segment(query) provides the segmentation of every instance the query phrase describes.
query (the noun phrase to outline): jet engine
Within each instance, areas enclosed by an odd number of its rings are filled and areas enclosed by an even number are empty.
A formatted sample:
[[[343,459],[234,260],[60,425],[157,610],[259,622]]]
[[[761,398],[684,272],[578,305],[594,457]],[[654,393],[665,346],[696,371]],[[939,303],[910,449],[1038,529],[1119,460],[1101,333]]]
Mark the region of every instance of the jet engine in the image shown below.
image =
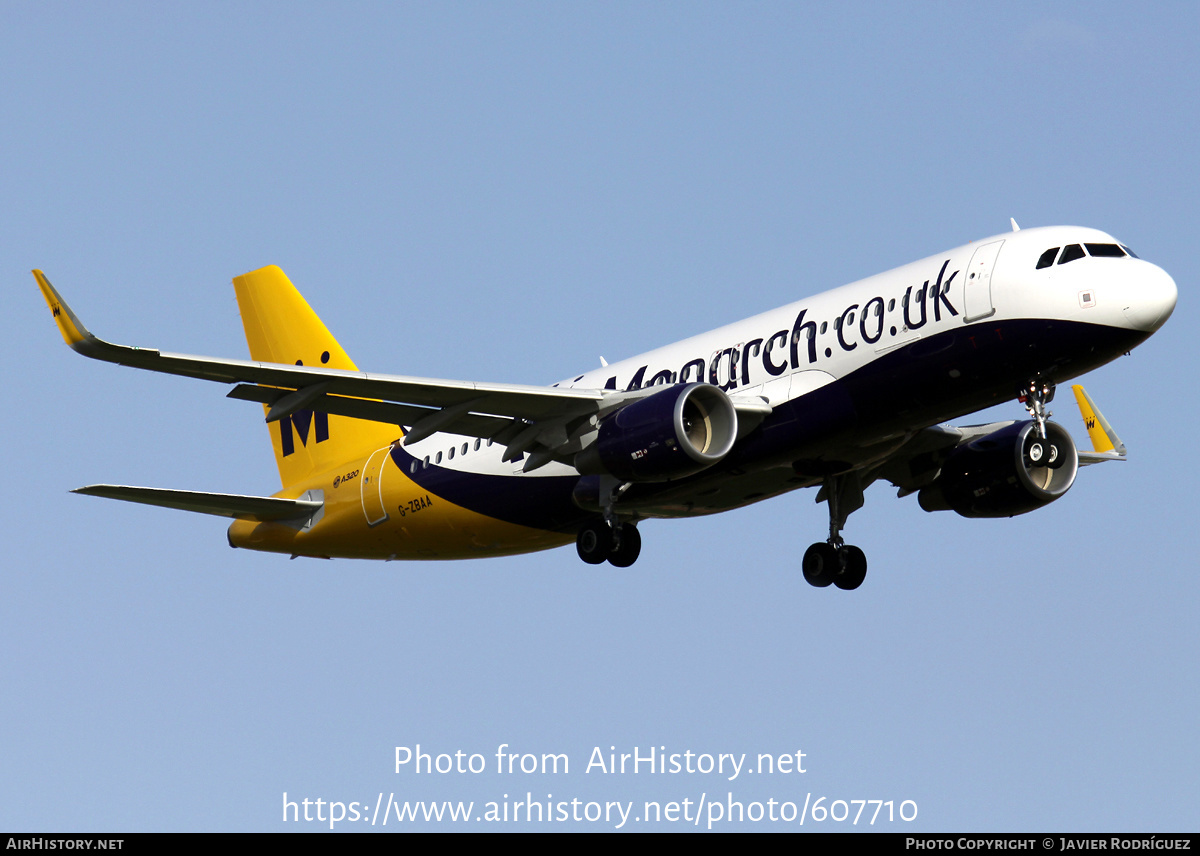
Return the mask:
[[[965,517],[976,518],[1009,517],[1029,512],[1046,505],[1064,495],[1074,482],[1078,467],[1078,454],[1070,434],[1058,424],[1046,422],[1046,439],[1039,438],[1035,421],[1016,423],[962,445],[951,452],[936,480],[918,493],[920,506],[927,511],[952,510]]]
[[[672,386],[633,402],[601,421],[596,441],[575,457],[575,467],[583,474],[609,474],[626,482],[663,482],[695,474],[719,462],[731,449],[737,434],[737,414],[729,398],[718,387],[703,383]]]

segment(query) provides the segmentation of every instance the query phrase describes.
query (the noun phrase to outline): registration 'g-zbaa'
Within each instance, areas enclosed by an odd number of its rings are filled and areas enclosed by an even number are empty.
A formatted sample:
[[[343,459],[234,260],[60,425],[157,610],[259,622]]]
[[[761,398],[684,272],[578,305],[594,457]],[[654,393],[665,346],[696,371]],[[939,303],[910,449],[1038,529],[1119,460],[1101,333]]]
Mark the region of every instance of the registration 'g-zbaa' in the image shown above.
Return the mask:
[[[1046,416],[1057,385],[1107,363],[1143,342],[1168,320],[1178,297],[1173,278],[1103,231],[1074,227],[1014,229],[545,387],[452,381],[361,372],[278,267],[266,267],[233,279],[252,361],[214,359],[111,344],[92,335],[40,271],[33,272],[67,345],[86,357],[234,385],[228,396],[263,405],[283,488],[270,497],[95,484],[75,492],[235,518],[227,533],[231,546],[300,556],[390,559],[446,559],[515,554],[575,543],[583,562],[629,567],[639,556],[641,520],[713,514],[805,487],[817,487],[829,510],[829,537],[808,547],[801,564],[808,583],[854,590],[865,578],[867,558],[839,534],[871,483],[884,478],[929,511],[950,510],[967,517],[1005,517],[1032,511],[1065,495],[1082,465],[1125,458],[1125,447],[1080,385],[1072,387],[1091,441],[1085,450]],[[952,428],[944,422],[1016,397],[1029,413],[1020,421]]]

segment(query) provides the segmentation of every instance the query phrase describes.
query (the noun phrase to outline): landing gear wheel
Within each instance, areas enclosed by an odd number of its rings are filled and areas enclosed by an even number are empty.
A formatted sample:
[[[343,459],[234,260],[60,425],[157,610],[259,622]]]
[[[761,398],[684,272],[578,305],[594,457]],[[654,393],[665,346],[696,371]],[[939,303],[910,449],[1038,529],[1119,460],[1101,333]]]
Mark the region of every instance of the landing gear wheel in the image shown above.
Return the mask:
[[[610,555],[613,551],[613,536],[609,525],[603,520],[592,520],[584,524],[577,536],[577,551],[580,558],[586,563],[596,565],[601,564],[609,559]]]
[[[824,542],[813,543],[806,551],[802,561],[802,568],[805,580],[810,584],[816,587],[826,587],[833,582],[840,569],[837,549],[831,544]]]
[[[1066,457],[1056,442],[1048,438],[1044,439],[1032,433],[1026,441],[1024,458],[1026,466],[1031,468],[1038,467],[1046,467],[1052,469],[1059,469],[1065,461]]]
[[[865,579],[867,568],[867,561],[865,555],[861,549],[851,545],[845,545],[837,552],[842,568],[841,573],[834,577],[833,582],[839,589],[848,590],[853,590],[859,587]]]
[[[1051,457],[1051,452],[1047,447],[1049,443],[1032,433],[1030,437],[1027,441],[1025,449],[1025,459],[1028,466],[1033,467],[1047,466],[1047,459]]]
[[[636,527],[630,524],[621,524],[617,532],[617,538],[618,544],[608,557],[609,564],[619,568],[625,568],[634,564],[640,554],[641,544],[641,537]]]

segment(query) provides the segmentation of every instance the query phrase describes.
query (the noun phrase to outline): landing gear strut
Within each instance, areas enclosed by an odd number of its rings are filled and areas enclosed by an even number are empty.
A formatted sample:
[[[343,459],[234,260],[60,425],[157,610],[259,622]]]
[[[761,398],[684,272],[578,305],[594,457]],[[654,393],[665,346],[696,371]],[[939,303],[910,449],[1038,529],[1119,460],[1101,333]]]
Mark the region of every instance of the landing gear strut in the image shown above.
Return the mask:
[[[852,545],[846,545],[840,535],[848,516],[863,505],[863,492],[858,474],[852,472],[841,475],[826,477],[823,488],[816,499],[828,501],[830,516],[830,538],[825,542],[814,543],[806,550],[802,563],[804,578],[813,586],[826,587],[834,583],[839,589],[850,590],[858,588],[864,580],[867,569],[867,560],[862,550]]]
[[[1057,443],[1048,437],[1046,429],[1046,422],[1053,413],[1046,410],[1046,405],[1053,400],[1056,388],[1054,383],[1034,378],[1021,389],[1018,400],[1023,403],[1036,425],[1036,430],[1029,434],[1023,451],[1026,467],[1046,467],[1057,470],[1066,460]]]

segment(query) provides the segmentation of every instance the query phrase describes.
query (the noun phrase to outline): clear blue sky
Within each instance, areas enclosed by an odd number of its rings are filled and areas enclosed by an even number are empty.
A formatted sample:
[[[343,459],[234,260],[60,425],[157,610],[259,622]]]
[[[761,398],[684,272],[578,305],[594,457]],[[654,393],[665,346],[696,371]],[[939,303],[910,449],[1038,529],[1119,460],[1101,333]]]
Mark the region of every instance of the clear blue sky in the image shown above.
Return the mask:
[[[552,800],[871,799],[917,802],[918,820],[883,830],[1195,830],[1200,796],[1197,681],[1198,625],[1194,275],[1200,12],[1195,4],[842,4],[833,12],[792,4],[5,4],[0,9],[0,273],[3,277],[4,568],[0,615],[0,827],[45,830],[271,830],[320,827],[281,823],[282,797],[373,802],[380,793],[410,800]],[[67,490],[98,481],[265,495],[279,486],[258,406],[224,399],[225,387],[88,362],[63,347],[28,270],[41,266],[95,332],[118,342],[230,357],[246,355],[230,277],[272,262],[284,268],[363,369],[474,380],[544,383],[623,357],[1008,228],[1010,215],[1024,226],[1070,224],[1104,228],[1176,277],[1181,295],[1174,319],[1146,345],[1083,381],[1130,448],[1129,463],[1088,468],[1061,502],[1023,518],[985,522],[926,512],[877,483],[845,533],[872,561],[857,593],[810,589],[799,574],[800,555],[828,526],[811,490],[710,519],[645,523],[643,556],[632,570],[584,567],[570,548],[521,558],[442,564],[296,560],[228,549],[219,519],[73,496]],[[740,754],[805,752],[803,776],[605,775],[583,772],[594,746]],[[567,753],[572,771],[555,776],[395,775],[394,746],[430,751]],[[1057,417],[1079,438],[1082,426],[1066,394]]]

